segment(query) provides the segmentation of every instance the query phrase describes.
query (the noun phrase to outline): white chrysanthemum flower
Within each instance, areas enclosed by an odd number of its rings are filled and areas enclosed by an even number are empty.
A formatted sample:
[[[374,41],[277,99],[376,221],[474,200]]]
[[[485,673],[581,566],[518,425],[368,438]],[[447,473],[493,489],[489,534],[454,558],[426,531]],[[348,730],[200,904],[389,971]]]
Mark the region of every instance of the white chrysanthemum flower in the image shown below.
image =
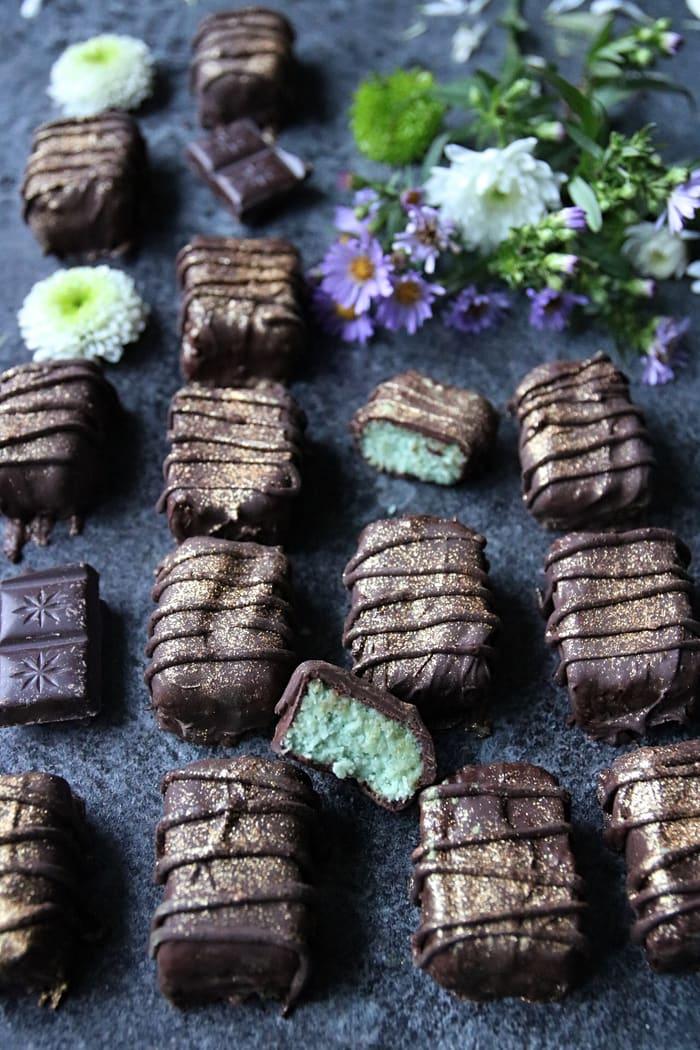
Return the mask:
[[[428,203],[438,207],[443,218],[456,224],[460,229],[468,246],[488,251],[503,241],[511,229],[536,223],[550,210],[558,209],[561,205],[559,188],[564,179],[563,175],[554,173],[547,163],[534,157],[533,151],[538,142],[535,137],[515,141],[504,149],[490,148],[479,153],[450,143],[444,150],[451,167],[434,167],[425,186]]]
[[[79,358],[100,359],[115,363],[120,360],[124,346],[136,340],[145,327],[149,309],[138,294],[133,279],[123,272],[106,266],[93,267],[83,266],[58,271],[49,277],[35,284],[25,299],[18,315],[19,326],[25,343],[36,361]]]
[[[687,5],[690,11],[696,18],[700,19],[700,0],[686,0]]]
[[[688,260],[687,246],[681,236],[674,233],[665,225],[659,228],[652,222],[643,222],[630,226],[627,230],[622,252],[628,257],[639,274],[661,280],[673,277],[679,278],[685,273]]]
[[[692,278],[691,291],[695,294],[700,294],[700,260],[691,262],[686,271],[686,276]]]
[[[154,74],[154,65],[151,51],[143,41],[127,35],[103,34],[68,47],[52,66],[48,93],[66,117],[80,117],[91,116],[111,108],[130,110],[138,107],[151,93]]]

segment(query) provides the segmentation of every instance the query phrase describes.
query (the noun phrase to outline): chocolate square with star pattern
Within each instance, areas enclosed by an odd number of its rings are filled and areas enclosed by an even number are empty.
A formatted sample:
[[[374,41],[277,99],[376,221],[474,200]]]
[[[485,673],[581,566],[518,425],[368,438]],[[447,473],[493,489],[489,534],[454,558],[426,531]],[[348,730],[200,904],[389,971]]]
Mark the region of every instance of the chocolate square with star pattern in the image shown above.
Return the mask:
[[[24,575],[0,583],[0,726],[25,725],[93,717],[100,708],[101,620],[98,573],[91,567],[86,564],[56,568]]]

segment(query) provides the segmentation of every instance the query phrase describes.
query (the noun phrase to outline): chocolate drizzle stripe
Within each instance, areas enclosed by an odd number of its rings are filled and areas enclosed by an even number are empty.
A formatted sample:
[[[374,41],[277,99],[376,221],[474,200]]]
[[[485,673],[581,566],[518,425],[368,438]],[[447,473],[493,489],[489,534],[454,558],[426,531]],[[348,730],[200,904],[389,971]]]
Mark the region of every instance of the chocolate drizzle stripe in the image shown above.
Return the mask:
[[[533,490],[529,490],[525,497],[526,504],[530,509],[550,488],[572,482],[579,482],[600,477],[602,472],[614,476],[631,473],[640,468],[652,466],[655,462],[651,454],[647,455],[642,454],[637,459],[615,466],[609,465],[603,470],[591,468],[560,475],[555,478],[551,478],[539,485]],[[595,502],[600,502],[606,497],[602,496],[596,497]]]
[[[146,681],[151,682],[154,676],[176,667],[182,667],[201,664],[231,664],[245,662],[269,662],[290,664],[295,659],[292,651],[271,649],[254,651],[244,651],[234,656],[224,656],[220,657],[207,652],[195,655],[191,654],[184,658],[174,656],[170,658],[153,659],[145,673]]]
[[[9,875],[19,875],[31,878],[41,878],[59,885],[72,892],[77,892],[79,887],[75,876],[68,867],[60,864],[54,864],[33,860],[26,864],[16,861],[5,861],[0,856],[0,878]]]
[[[394,654],[374,655],[358,659],[354,662],[353,669],[356,674],[361,675],[367,671],[384,664],[391,663],[399,659],[404,660],[418,659],[436,655],[469,656],[476,659],[487,656],[491,657],[495,655],[494,649],[486,645],[476,643],[460,645],[441,644],[404,649]]]
[[[202,897],[189,897],[186,901],[166,900],[155,910],[152,926],[154,930],[162,926],[167,919],[208,911],[226,910],[253,904],[268,904],[273,903],[282,904],[309,903],[315,899],[316,893],[313,887],[303,883],[284,883],[269,889],[259,889],[252,891],[241,891]]]
[[[539,785],[531,789],[507,783],[485,784],[465,782],[456,778],[427,788],[421,795],[421,805],[439,802],[444,799],[455,799],[486,796],[510,800],[525,800],[556,799],[568,804],[569,796],[567,791],[558,785]]]
[[[436,923],[423,923],[414,936],[415,943],[420,948],[421,944],[432,935],[455,929],[482,926],[486,929],[479,934],[488,935],[488,928],[510,920],[515,920],[519,923],[543,918],[550,919],[565,917],[585,911],[586,906],[582,901],[567,900],[565,901],[526,905],[520,907],[498,911],[477,912],[468,916],[456,917],[453,921]],[[581,937],[580,932],[572,929],[571,938],[576,939]],[[513,935],[518,936],[518,931],[512,931]]]
[[[36,926],[60,924],[75,929],[79,924],[77,916],[69,909],[55,902],[46,902],[41,904],[21,906],[20,913],[13,917],[3,916],[0,920],[0,937]]]
[[[277,797],[264,802],[254,802],[232,799],[227,800],[225,805],[214,805],[209,808],[200,807],[184,812],[177,811],[161,819],[156,828],[156,841],[158,856],[162,855],[167,833],[191,824],[218,820],[222,817],[227,817],[229,821],[226,825],[227,830],[231,829],[239,818],[268,815],[288,816],[292,818],[299,818],[306,821],[315,819],[316,811],[310,803],[300,798],[290,797],[288,792],[275,790]]]
[[[478,835],[474,837],[464,836],[454,836],[448,839],[425,840],[412,852],[412,859],[414,863],[420,861],[429,854],[446,851],[450,852],[455,849],[487,845],[500,842],[513,841],[523,842],[560,836],[568,836],[572,829],[567,822],[535,825],[526,829],[521,828],[513,831],[502,831],[488,835]]]
[[[469,623],[482,625],[485,633],[490,633],[488,629],[498,626],[500,622],[496,616],[482,613],[458,613],[451,615],[436,616],[422,620],[419,627],[406,625],[389,628],[381,624],[374,627],[362,626],[344,631],[343,638],[344,644],[349,645],[357,638],[366,638],[378,636],[386,636],[389,640],[392,636],[418,633],[438,627]],[[474,648],[486,651],[493,652],[492,647],[474,643]],[[360,613],[368,610],[358,608],[353,614],[353,622],[357,619]]]

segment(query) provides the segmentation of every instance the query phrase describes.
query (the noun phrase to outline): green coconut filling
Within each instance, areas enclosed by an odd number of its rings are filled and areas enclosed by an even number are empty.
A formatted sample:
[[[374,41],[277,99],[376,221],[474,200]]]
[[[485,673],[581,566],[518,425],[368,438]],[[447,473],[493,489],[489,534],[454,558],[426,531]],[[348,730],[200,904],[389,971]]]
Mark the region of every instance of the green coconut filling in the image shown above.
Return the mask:
[[[361,451],[366,460],[378,470],[392,473],[410,475],[423,481],[446,485],[456,484],[460,480],[465,464],[465,455],[457,444],[443,442],[389,422],[374,421],[367,424],[361,433]]]
[[[309,683],[302,697],[293,721],[282,742],[282,750],[292,752],[302,758],[328,766],[339,779],[353,778],[369,787],[373,792],[390,801],[397,801],[411,797],[417,789],[422,773],[421,753],[415,737],[405,726],[316,680]]]

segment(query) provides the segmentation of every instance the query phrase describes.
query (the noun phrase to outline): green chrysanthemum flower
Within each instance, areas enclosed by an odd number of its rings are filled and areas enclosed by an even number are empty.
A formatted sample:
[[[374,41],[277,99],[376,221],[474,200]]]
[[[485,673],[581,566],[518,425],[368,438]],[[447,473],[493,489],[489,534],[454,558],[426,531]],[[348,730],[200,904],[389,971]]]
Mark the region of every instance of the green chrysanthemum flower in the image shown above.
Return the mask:
[[[429,72],[417,69],[397,71],[386,77],[373,75],[361,83],[355,94],[351,114],[351,125],[358,148],[373,160],[394,165],[408,164],[422,157],[439,130],[445,113],[445,106],[433,96],[434,78]]]
[[[111,108],[130,110],[136,108],[150,95],[153,83],[154,67],[151,51],[143,41],[127,35],[103,34],[68,47],[53,65],[48,92],[53,101],[59,106],[66,117],[79,117],[90,116]]]
[[[101,359],[114,363],[120,360],[125,345],[136,340],[145,327],[149,309],[138,294],[133,279],[121,271],[105,266],[93,267],[77,267],[58,271],[46,279],[35,284],[25,299],[18,316],[19,326],[24,340],[37,361],[74,358]]]

